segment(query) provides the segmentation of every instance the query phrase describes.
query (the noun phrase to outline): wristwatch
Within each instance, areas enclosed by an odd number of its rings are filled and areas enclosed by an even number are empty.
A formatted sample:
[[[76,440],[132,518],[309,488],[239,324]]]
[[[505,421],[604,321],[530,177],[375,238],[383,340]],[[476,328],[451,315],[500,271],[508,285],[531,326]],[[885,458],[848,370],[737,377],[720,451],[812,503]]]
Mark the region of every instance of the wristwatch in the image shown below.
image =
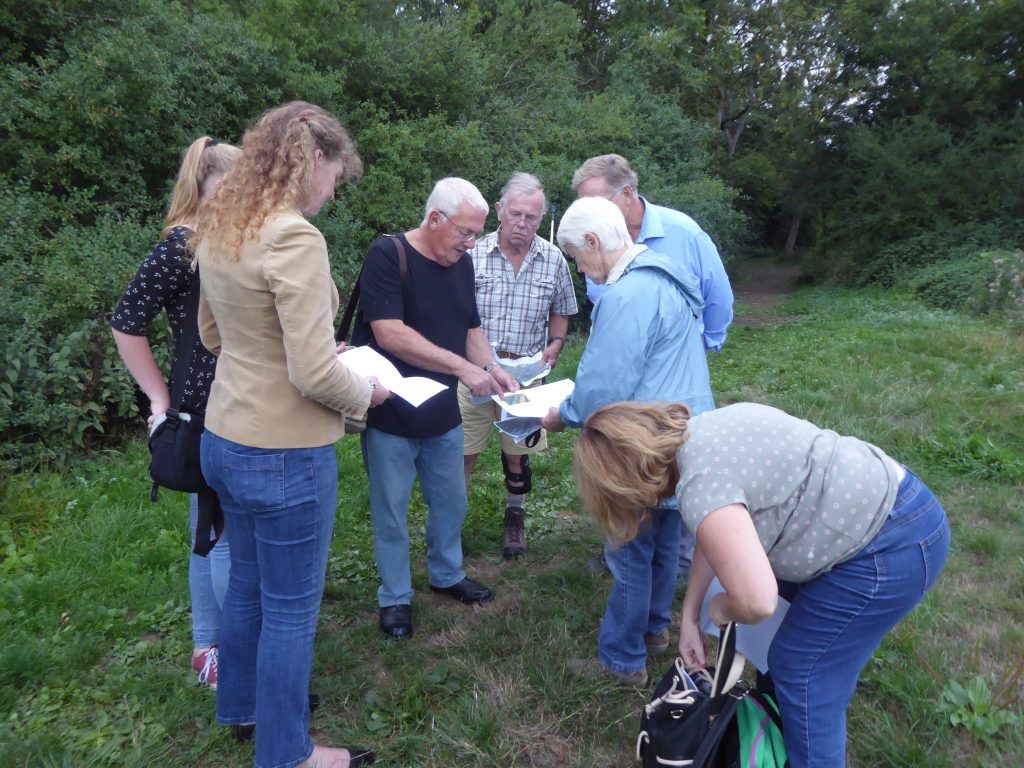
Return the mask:
[[[497,361],[491,361],[491,362],[484,366],[483,368],[484,372],[489,372],[497,365]]]
[[[565,343],[565,340],[563,336],[554,336],[549,338],[549,344],[553,343],[553,342],[557,341],[561,342],[561,346],[564,347]]]
[[[376,382],[369,378],[367,380],[369,384],[372,393],[376,391],[378,387],[377,386]]]

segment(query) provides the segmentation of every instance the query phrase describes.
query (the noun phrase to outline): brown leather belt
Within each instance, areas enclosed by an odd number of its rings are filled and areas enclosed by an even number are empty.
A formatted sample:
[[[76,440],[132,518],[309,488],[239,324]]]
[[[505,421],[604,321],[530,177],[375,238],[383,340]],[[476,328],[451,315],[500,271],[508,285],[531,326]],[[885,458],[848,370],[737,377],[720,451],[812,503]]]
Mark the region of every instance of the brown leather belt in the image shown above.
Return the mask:
[[[522,358],[524,356],[517,354],[513,353],[503,350],[496,350],[496,356],[501,359],[511,359],[513,360]]]

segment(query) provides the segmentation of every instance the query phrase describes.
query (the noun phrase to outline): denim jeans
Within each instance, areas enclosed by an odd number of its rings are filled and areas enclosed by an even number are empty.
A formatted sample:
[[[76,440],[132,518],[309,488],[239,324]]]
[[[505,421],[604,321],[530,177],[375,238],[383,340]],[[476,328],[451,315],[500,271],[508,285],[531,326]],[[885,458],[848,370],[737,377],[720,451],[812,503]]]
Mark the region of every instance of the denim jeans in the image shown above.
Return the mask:
[[[192,619],[193,647],[198,648],[207,648],[219,643],[222,611],[230,569],[230,553],[226,528],[207,556],[200,556],[191,551],[196,537],[198,506],[196,494],[190,494],[190,528],[191,532],[189,566],[189,585]]]
[[[220,724],[255,723],[255,765],[261,768],[292,768],[308,759],[314,746],[309,735],[308,692],[314,642],[337,500],[337,461],[333,446],[296,449],[263,449],[248,447],[221,438],[208,430],[203,433],[201,455],[203,474],[219,496],[231,536],[231,570],[223,614],[218,673],[217,719]]]
[[[678,509],[651,509],[651,522],[641,528],[636,538],[617,548],[606,545],[605,556],[614,580],[600,629],[597,655],[604,666],[622,672],[636,672],[646,668],[647,653],[644,638],[661,632],[669,626],[676,581],[682,521]]]
[[[429,584],[443,589],[463,581],[461,531],[467,511],[467,501],[463,468],[463,431],[460,425],[441,436],[429,438],[406,438],[370,428],[360,434],[363,458],[369,481],[371,516],[373,525],[376,562],[381,585],[378,591],[379,607],[411,603],[413,592],[411,580],[407,510],[414,482],[418,475],[422,495],[428,511],[426,521],[427,568]]]
[[[923,599],[943,568],[950,545],[950,528],[943,508],[925,484],[908,469],[889,518],[870,543],[853,558],[798,587],[787,614],[769,649],[768,663],[783,721],[787,752],[792,768],[845,766],[846,711],[860,673],[878,647],[883,637]]]

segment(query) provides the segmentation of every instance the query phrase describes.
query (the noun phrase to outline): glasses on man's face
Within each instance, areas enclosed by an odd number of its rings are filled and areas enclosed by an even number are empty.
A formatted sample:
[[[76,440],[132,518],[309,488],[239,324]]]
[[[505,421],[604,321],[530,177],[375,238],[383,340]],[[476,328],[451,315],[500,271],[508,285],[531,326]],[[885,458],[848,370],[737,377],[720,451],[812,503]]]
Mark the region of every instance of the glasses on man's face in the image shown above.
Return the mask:
[[[542,218],[541,215],[528,214],[525,212],[514,212],[504,208],[501,214],[513,223],[521,221],[527,226],[532,228],[538,225]]]
[[[438,210],[437,212],[445,218],[452,227],[459,235],[461,242],[465,243],[474,242],[482,237],[482,233],[477,232],[460,227],[452,221],[451,217],[442,211]]]

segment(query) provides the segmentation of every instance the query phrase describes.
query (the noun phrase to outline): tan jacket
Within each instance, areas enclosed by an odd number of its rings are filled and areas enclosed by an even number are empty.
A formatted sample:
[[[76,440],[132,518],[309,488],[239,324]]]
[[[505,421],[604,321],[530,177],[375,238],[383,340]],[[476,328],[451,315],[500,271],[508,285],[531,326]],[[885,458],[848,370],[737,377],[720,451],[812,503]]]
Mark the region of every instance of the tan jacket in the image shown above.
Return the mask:
[[[339,306],[338,292],[331,277],[325,240],[320,232],[295,210],[282,210],[268,215],[257,240],[245,239],[237,261],[211,257],[208,242],[200,242],[196,255],[202,286],[198,315],[201,340],[219,358],[206,412],[205,426],[218,436],[250,447],[267,448],[319,447],[333,443],[343,435],[343,414],[361,417],[369,406],[371,390],[367,380],[354,374],[336,358],[333,324]]]

